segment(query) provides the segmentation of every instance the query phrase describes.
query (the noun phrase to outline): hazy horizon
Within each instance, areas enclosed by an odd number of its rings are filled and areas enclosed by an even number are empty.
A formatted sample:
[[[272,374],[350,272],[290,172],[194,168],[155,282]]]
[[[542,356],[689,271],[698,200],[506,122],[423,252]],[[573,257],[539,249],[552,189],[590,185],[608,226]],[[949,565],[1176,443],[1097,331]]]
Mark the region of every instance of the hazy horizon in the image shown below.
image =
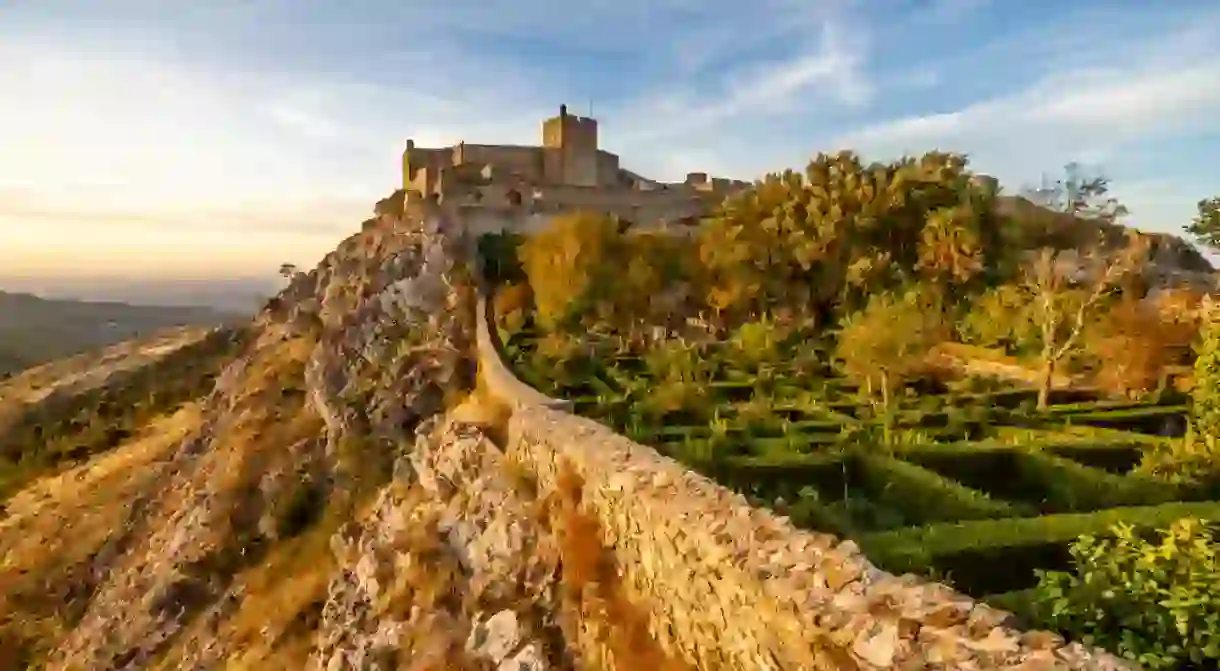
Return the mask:
[[[562,103],[600,119],[602,146],[621,155],[624,168],[661,179],[679,179],[689,170],[747,179],[803,163],[817,152],[853,147],[869,160],[939,149],[966,152],[977,170],[997,176],[1011,192],[1075,160],[1104,169],[1137,228],[1178,234],[1201,198],[1215,195],[1214,157],[1220,149],[1220,4],[1196,0],[1154,5],[1139,2],[1003,3],[992,0],[843,0],[821,3],[767,0],[747,13],[730,0],[601,3],[575,12],[553,0],[526,0],[501,7],[468,0],[434,3],[364,0],[339,7],[315,1],[223,0],[189,6],[140,0],[17,0],[0,8],[0,88],[11,102],[0,110],[0,289],[20,284],[106,295],[124,285],[139,296],[168,291],[148,287],[198,281],[197,293],[226,295],[226,278],[271,278],[282,261],[310,267],[369,216],[373,203],[399,185],[400,154],[408,136],[424,147],[460,141],[536,144],[539,123]]]
[[[228,311],[248,312],[260,307],[261,303],[283,287],[283,281],[269,272],[267,277],[204,278],[162,277],[127,278],[121,277],[85,277],[69,278],[0,276],[0,292],[33,294],[42,298],[87,301],[119,302],[146,306],[203,306]]]

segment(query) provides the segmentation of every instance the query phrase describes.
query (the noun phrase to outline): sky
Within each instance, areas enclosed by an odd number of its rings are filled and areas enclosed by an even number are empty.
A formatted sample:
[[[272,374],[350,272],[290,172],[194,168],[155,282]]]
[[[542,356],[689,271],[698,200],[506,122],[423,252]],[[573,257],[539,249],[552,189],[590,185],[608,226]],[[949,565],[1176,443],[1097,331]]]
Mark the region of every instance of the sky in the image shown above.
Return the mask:
[[[1191,218],[1197,200],[1220,193],[1220,7],[1214,0],[1080,0],[1071,3],[1023,0],[348,0],[7,0],[0,3],[0,289],[5,278],[73,277],[214,279],[274,274],[282,261],[311,266],[370,214],[372,203],[398,185],[401,153],[408,136],[424,147],[460,142],[535,144],[541,122],[561,105],[599,118],[602,148],[621,154],[624,167],[657,179],[680,179],[690,170],[751,180],[769,171],[802,167],[816,152],[852,148],[871,161],[937,149],[967,153],[976,170],[997,176],[1010,192],[1034,185],[1074,160],[1104,171],[1140,229],[1176,232]]]

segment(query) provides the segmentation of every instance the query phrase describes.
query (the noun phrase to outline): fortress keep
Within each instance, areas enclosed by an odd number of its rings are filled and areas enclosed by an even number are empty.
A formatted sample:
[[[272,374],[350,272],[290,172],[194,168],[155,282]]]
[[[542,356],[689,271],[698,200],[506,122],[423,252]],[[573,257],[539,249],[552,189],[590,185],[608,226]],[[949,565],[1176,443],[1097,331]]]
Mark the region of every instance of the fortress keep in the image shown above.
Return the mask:
[[[445,148],[421,148],[408,138],[403,156],[403,188],[407,202],[430,201],[461,211],[465,221],[479,229],[495,230],[510,226],[527,231],[545,225],[554,215],[579,211],[590,211],[616,215],[641,227],[659,227],[694,222],[727,195],[749,184],[743,181],[708,177],[706,173],[690,173],[681,183],[666,183],[648,179],[620,167],[620,156],[599,148],[597,120],[569,114],[564,104],[557,115],[541,123],[541,146],[469,144],[464,142]]]

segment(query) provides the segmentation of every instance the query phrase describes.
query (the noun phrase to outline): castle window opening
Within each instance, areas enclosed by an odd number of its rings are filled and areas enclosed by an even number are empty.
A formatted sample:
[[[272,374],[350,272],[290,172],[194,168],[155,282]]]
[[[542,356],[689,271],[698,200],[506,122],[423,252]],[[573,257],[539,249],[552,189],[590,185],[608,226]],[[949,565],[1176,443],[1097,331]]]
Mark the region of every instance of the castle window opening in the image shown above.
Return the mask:
[[[522,194],[514,188],[507,191],[506,197],[509,203],[514,206],[520,206],[523,201]]]

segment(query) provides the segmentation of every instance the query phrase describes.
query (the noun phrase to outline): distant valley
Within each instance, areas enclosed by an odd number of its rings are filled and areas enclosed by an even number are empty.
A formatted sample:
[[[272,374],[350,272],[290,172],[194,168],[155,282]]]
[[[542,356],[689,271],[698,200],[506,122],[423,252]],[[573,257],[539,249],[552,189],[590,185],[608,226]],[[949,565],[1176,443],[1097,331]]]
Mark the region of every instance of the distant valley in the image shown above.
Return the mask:
[[[219,325],[247,318],[253,310],[224,309],[207,306],[172,306],[138,305],[115,301],[89,301],[44,298],[31,294],[0,291],[0,377],[44,362],[127,340],[134,337],[170,327]]]

